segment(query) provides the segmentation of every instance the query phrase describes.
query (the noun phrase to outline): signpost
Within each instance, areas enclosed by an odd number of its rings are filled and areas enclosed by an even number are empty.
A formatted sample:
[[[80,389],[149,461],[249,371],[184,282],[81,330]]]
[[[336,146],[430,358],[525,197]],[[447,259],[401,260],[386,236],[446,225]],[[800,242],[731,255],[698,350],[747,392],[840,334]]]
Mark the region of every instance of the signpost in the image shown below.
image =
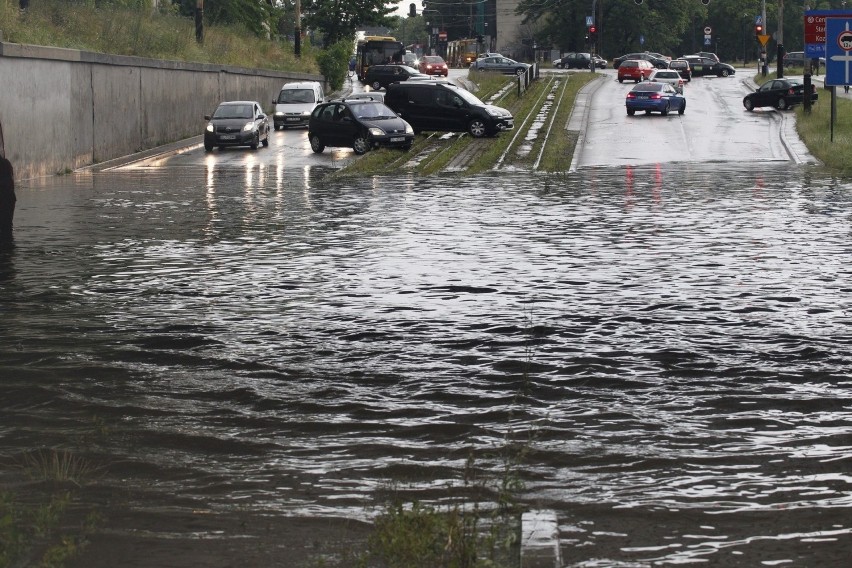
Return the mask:
[[[830,138],[833,143],[834,126],[836,117],[836,106],[835,89],[837,85],[852,85],[852,33],[852,16],[847,17],[830,17],[826,19],[825,32],[826,67],[825,84],[832,86],[831,122]]]

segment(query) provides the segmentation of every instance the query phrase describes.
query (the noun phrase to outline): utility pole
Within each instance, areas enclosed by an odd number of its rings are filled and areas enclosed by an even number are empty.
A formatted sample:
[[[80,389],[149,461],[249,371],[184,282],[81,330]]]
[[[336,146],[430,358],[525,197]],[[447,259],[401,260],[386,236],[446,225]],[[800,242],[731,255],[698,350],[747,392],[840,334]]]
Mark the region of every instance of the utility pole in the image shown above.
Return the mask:
[[[301,53],[301,28],[300,24],[301,16],[301,0],[295,0],[295,19],[294,42],[294,55],[300,59]]]
[[[199,44],[203,43],[204,32],[203,27],[203,0],[196,0],[195,19],[195,24],[196,40]]]
[[[777,77],[782,79],[784,75],[783,66],[783,57],[785,52],[783,42],[783,18],[784,4],[783,0],[779,0],[778,9],[778,30],[776,35],[777,51],[776,55],[777,59],[776,63],[777,67]]]

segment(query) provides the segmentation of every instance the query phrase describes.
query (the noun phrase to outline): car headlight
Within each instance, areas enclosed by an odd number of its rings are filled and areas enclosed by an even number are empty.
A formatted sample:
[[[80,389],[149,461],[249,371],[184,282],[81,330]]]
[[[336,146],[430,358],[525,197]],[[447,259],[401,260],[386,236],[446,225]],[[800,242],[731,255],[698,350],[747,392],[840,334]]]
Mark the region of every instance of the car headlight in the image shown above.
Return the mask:
[[[311,115],[311,111],[304,111],[301,113],[302,117],[309,117]]]
[[[370,135],[376,137],[380,136],[384,136],[386,133],[381,128],[375,127],[370,127],[369,130]]]
[[[280,117],[284,116],[284,112],[278,111],[276,111],[273,116]]]
[[[247,132],[253,130],[254,126],[254,122],[249,122],[245,124],[242,130]]]
[[[487,108],[486,106],[486,113],[493,117],[497,117],[501,115],[500,111],[496,110],[497,109]]]
[[[406,122],[405,123],[405,133],[408,134],[414,134],[413,128]]]
[[[212,123],[208,123],[208,124],[206,127],[206,131],[212,133],[214,132],[214,127]]]

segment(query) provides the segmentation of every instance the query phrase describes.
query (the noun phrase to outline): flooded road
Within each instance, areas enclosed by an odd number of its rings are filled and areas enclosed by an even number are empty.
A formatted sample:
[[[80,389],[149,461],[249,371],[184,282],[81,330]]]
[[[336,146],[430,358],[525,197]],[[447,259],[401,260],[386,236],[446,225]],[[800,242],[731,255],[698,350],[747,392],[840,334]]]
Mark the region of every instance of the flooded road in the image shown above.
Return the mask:
[[[15,465],[33,448],[65,448],[103,468],[80,492],[105,518],[78,566],[294,566],[295,549],[311,551],[333,519],[367,519],[386,488],[397,485],[409,498],[436,503],[461,484],[470,454],[481,469],[499,476],[507,441],[528,448],[512,472],[526,484],[519,497],[526,506],[558,511],[565,566],[647,566],[663,564],[842,566],[852,550],[852,319],[850,249],[851,184],[801,166],[716,163],[590,169],[550,178],[508,174],[467,178],[378,178],[330,183],[320,170],[264,167],[156,169],[73,175],[25,183],[19,187],[15,249],[0,256],[0,439],[4,482],[26,490]]]

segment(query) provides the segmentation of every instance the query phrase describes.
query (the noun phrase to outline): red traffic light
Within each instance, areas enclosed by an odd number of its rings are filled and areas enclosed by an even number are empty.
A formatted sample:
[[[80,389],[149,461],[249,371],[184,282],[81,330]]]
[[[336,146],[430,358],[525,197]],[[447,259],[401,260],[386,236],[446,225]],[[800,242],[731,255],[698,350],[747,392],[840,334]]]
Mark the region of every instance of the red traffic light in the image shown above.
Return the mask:
[[[763,26],[759,24],[758,24],[756,25],[755,26],[755,34],[758,35],[763,35]]]

